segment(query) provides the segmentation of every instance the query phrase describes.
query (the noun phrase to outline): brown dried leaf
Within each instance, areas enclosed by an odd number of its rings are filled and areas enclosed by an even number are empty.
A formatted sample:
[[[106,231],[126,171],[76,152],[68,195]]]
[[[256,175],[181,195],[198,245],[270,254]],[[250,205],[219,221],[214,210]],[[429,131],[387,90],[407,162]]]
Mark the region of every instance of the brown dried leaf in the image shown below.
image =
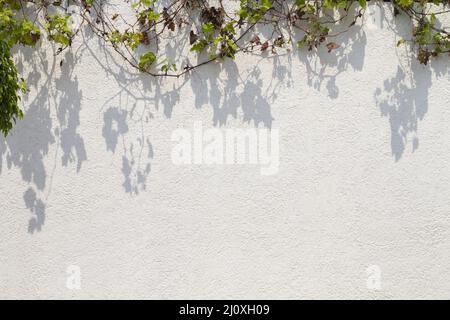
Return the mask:
[[[329,54],[332,50],[334,50],[340,47],[341,46],[333,42],[331,42],[326,45],[326,46],[328,50]]]
[[[168,28],[172,31],[175,31],[175,24],[172,19],[168,24]]]
[[[198,40],[199,36],[195,34],[195,33],[192,29],[190,32],[190,45],[192,45]]]
[[[144,45],[148,45],[150,44],[150,40],[149,36],[147,32],[142,32],[142,37],[141,41]]]
[[[260,39],[258,35],[256,35],[249,41],[253,44],[260,45],[261,43]]]
[[[268,49],[269,45],[268,41],[264,42],[261,46],[261,51],[266,51]]]

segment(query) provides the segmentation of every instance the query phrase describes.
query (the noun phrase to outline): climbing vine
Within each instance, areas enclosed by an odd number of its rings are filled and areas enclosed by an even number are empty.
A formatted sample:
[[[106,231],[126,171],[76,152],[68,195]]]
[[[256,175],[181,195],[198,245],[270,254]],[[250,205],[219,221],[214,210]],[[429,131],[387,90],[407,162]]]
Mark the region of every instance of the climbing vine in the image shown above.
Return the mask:
[[[77,35],[87,29],[112,49],[132,67],[138,71],[156,77],[178,77],[188,74],[194,69],[209,63],[235,59],[238,54],[255,53],[274,55],[294,49],[312,51],[324,45],[330,53],[341,46],[339,36],[362,21],[367,4],[366,0],[165,0],[116,0],[126,2],[128,12],[115,11],[116,7],[106,0],[0,0],[0,130],[6,136],[15,122],[23,116],[19,107],[21,91],[26,90],[25,82],[19,75],[13,61],[13,47],[20,45],[33,47],[45,38],[58,46],[57,54],[61,54],[66,50],[70,49]],[[405,15],[412,20],[412,39],[400,39],[397,45],[410,44],[418,60],[426,65],[430,59],[450,52],[450,33],[439,18],[449,11],[450,0],[392,0],[395,15]],[[179,56],[169,58],[163,43],[180,34],[188,35],[186,41],[180,43],[181,50],[177,50]]]

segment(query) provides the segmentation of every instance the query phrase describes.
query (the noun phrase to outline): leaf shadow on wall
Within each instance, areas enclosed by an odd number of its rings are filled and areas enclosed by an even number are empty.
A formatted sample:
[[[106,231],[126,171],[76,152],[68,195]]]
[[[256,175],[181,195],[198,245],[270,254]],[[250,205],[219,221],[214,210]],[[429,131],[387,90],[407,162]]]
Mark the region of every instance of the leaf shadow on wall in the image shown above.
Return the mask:
[[[31,70],[26,76],[27,86],[37,92],[31,102],[25,95],[23,104],[30,107],[25,108],[24,119],[19,121],[7,137],[0,136],[0,174],[2,173],[4,161],[8,169],[15,167],[20,170],[23,181],[29,184],[23,195],[25,206],[33,216],[29,219],[28,230],[31,234],[41,230],[46,218],[46,204],[51,192],[52,179],[59,157],[62,166],[66,167],[71,163],[76,163],[77,172],[81,169],[82,164],[87,158],[83,139],[76,129],[80,123],[79,118],[82,94],[78,87],[77,77],[71,74],[71,68],[75,63],[73,54],[69,52],[64,55],[65,63],[60,67],[55,58],[52,62],[44,49],[32,50],[28,48],[19,48],[17,53],[18,61],[17,65],[20,73],[23,74],[24,70]],[[54,155],[49,155],[50,145],[57,143],[57,147]],[[54,161],[52,172],[47,172],[46,167],[51,167],[48,163],[53,157]],[[56,113],[57,124],[52,121],[56,118],[51,116]],[[25,64],[34,66],[28,69]],[[57,68],[62,69],[57,73]]]
[[[230,119],[240,119],[243,123],[252,124],[256,127],[261,125],[270,129],[274,119],[272,115],[271,105],[277,97],[277,91],[279,88],[270,87],[264,88],[264,80],[260,68],[256,65],[248,70],[243,75],[239,70],[234,61],[227,60],[221,65],[218,64],[205,66],[203,69],[192,73],[189,80],[190,85],[195,96],[195,107],[199,109],[209,105],[213,110],[213,114],[212,125],[220,127],[226,125]],[[223,78],[218,76],[222,73],[226,76]]]
[[[151,172],[151,165],[154,155],[154,150],[150,137],[145,134],[144,127],[150,125],[150,120],[154,117],[151,110],[152,98],[145,99],[132,90],[133,86],[133,82],[128,82],[126,73],[122,68],[117,75],[111,72],[109,53],[105,53],[104,59],[96,61],[106,70],[110,70],[108,74],[113,75],[117,81],[117,84],[121,87],[120,91],[103,104],[102,108],[103,112],[103,118],[102,135],[105,142],[106,151],[114,154],[120,151],[122,160],[121,167],[121,171],[123,178],[122,186],[125,192],[131,195],[137,195],[141,192],[147,190],[148,184],[148,178]],[[130,124],[133,123],[133,128],[138,127],[140,128],[139,132],[130,132]]]
[[[367,37],[359,18],[358,23],[349,28],[353,22],[353,17],[357,15],[358,6],[355,5],[350,7],[348,12],[341,10],[342,17],[345,17],[334,25],[331,26],[330,37],[317,48],[313,48],[310,52],[306,46],[299,49],[294,48],[294,53],[292,56],[297,58],[305,67],[308,86],[318,91],[325,90],[330,99],[334,99],[338,98],[340,93],[337,81],[338,77],[342,74],[347,74],[350,72],[355,72],[362,71],[366,55]],[[334,40],[338,46],[332,50],[328,50],[326,44],[333,43]],[[304,34],[300,33],[295,35],[298,40],[303,38]],[[292,69],[288,73],[292,78]],[[293,59],[290,55],[289,59]],[[338,35],[337,37],[332,35]]]
[[[419,137],[418,132],[419,122],[423,120],[429,108],[429,91],[432,85],[432,76],[438,77],[448,77],[449,67],[447,57],[442,57],[435,60],[431,59],[427,65],[420,64],[415,53],[411,52],[409,47],[404,47],[407,51],[407,59],[399,57],[399,62],[403,61],[406,65],[399,64],[396,71],[395,76],[385,80],[382,85],[375,90],[374,95],[375,102],[380,111],[382,116],[388,118],[390,130],[391,143],[391,152],[396,162],[399,161],[403,155],[408,143],[411,143],[411,148],[412,152],[416,151],[419,146]],[[384,19],[383,24],[396,34],[398,39],[411,39],[413,26],[410,19],[404,15],[398,15],[392,20]],[[383,8],[382,16],[385,17],[385,9]]]
[[[225,126],[231,117],[236,120],[239,116],[243,123],[271,128],[273,119],[270,106],[276,98],[276,93],[280,86],[270,86],[264,91],[261,72],[257,66],[253,68],[243,77],[240,73],[234,61],[227,60],[222,63],[213,63],[194,70],[177,80],[162,78],[156,78],[124,69],[122,61],[109,51],[105,50],[97,61],[104,71],[115,78],[115,82],[120,89],[103,104],[103,123],[102,134],[105,141],[106,151],[114,153],[122,152],[122,172],[124,180],[122,185],[126,193],[134,195],[146,190],[154,154],[150,136],[146,136],[144,127],[150,125],[155,113],[160,111],[168,119],[172,118],[174,107],[180,104],[182,91],[185,87],[194,94],[194,108],[199,109],[207,106],[212,108],[213,114],[211,126]],[[176,46],[166,45],[166,50],[169,61],[181,53],[177,51],[184,46],[178,41]],[[139,132],[130,132],[132,128],[141,128]],[[94,55],[95,51],[88,54]]]
[[[194,109],[212,107],[211,126],[226,126],[230,119],[240,119],[244,124],[271,128],[275,120],[271,108],[282,88],[291,86],[297,75],[290,62],[297,57],[306,67],[306,82],[309,87],[319,91],[324,88],[331,99],[339,98],[338,78],[341,73],[362,70],[364,63],[366,36],[361,28],[356,27],[343,36],[342,42],[349,44],[328,54],[323,47],[315,59],[305,54],[304,50],[286,55],[287,65],[280,56],[267,54],[255,55],[255,64],[247,67],[245,73],[241,73],[237,65],[231,60],[207,65],[193,71],[169,85],[165,84],[166,79],[154,79],[149,76],[130,72],[124,67],[123,62],[108,50],[92,51],[96,46],[83,45],[82,49],[95,58],[106,73],[113,76],[119,88],[118,92],[104,103],[102,134],[106,152],[121,153],[122,188],[127,194],[135,195],[147,190],[155,154],[153,144],[143,127],[151,126],[155,112],[161,112],[168,119],[172,118],[174,108],[183,101],[182,92],[185,86],[193,93]],[[19,168],[23,179],[28,185],[22,196],[26,208],[32,215],[27,226],[30,233],[41,230],[46,218],[46,210],[51,192],[53,175],[59,163],[65,167],[73,165],[78,173],[87,157],[83,136],[79,133],[82,93],[72,67],[77,63],[77,52],[68,51],[52,61],[44,49],[37,50],[21,49],[19,64],[20,71],[31,70],[27,77],[27,82],[37,93],[32,101],[24,100],[28,107],[24,119],[19,122],[7,138],[0,137],[0,173],[6,168]],[[400,67],[395,77],[384,82],[383,86],[375,91],[374,96],[383,116],[388,117],[390,122],[392,152],[397,161],[403,155],[407,136],[417,131],[417,124],[425,115],[428,109],[428,93],[431,83],[431,66],[424,67],[412,62],[412,75],[407,75]],[[178,50],[188,44],[187,33],[185,38],[172,47],[168,44],[165,49],[170,60],[181,54]],[[272,73],[264,73],[258,64],[269,59],[272,63]],[[50,147],[56,143],[55,154],[49,154]],[[40,68],[26,68],[25,63],[30,64]],[[135,128],[140,128],[140,132],[129,132]],[[418,144],[417,137],[414,141],[414,149]],[[441,65],[435,70],[444,70]],[[65,59],[60,68],[59,61]]]
[[[397,70],[396,76],[390,79],[385,80],[382,88],[377,88],[374,94],[375,99],[382,115],[389,119],[391,135],[391,146],[392,154],[397,162],[400,159],[404,152],[409,135],[413,135],[412,146],[413,153],[418,147],[419,140],[417,135],[418,121],[423,119],[428,109],[428,92],[431,85],[431,70],[422,68],[417,62],[413,62],[411,72],[409,75],[399,66]]]
[[[153,158],[153,146],[149,138],[143,135],[135,141],[131,142],[127,141],[126,135],[129,131],[127,121],[128,115],[128,111],[120,107],[109,107],[103,114],[103,122],[102,135],[105,140],[107,151],[115,153],[120,141],[123,152],[122,159],[122,173],[124,177],[123,187],[126,193],[136,194],[147,189],[147,179],[151,171],[151,161]]]

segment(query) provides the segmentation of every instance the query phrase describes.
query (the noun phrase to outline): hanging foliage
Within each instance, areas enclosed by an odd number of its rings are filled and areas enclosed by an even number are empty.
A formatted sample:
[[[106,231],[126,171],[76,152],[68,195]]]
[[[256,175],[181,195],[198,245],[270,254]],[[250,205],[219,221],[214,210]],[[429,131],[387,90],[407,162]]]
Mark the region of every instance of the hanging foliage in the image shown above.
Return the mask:
[[[114,8],[104,0],[0,0],[0,129],[4,135],[8,133],[16,120],[23,116],[19,108],[20,91],[25,89],[25,85],[18,75],[11,56],[11,48],[18,44],[33,46],[41,39],[41,33],[58,46],[58,55],[71,47],[75,37],[84,29],[88,29],[123,58],[127,63],[138,71],[157,77],[180,77],[205,64],[233,59],[238,55],[250,52],[262,54],[276,54],[294,49],[313,51],[323,45],[330,54],[342,46],[339,36],[361,22],[367,4],[366,0],[245,0],[235,1],[209,0],[133,0],[123,0],[130,12],[114,12]],[[413,21],[412,39],[399,39],[398,45],[410,44],[418,60],[425,65],[433,58],[450,53],[450,34],[438,19],[449,10],[450,0],[419,1],[407,0],[392,0],[395,15],[405,15]],[[183,34],[188,35],[188,40],[180,43],[179,58],[168,59],[162,42]],[[68,6],[78,7],[77,17],[80,21],[75,28],[71,24],[72,14]],[[197,55],[196,63],[191,63],[187,55]]]

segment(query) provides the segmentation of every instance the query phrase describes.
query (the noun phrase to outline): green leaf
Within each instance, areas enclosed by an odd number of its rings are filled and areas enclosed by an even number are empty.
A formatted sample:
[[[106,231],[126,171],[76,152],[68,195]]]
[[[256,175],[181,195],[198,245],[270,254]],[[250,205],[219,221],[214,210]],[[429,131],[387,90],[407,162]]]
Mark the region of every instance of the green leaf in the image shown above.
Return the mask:
[[[190,51],[195,52],[199,52],[203,51],[208,44],[209,44],[207,40],[203,39],[202,39],[198,41],[191,47]]]
[[[150,51],[141,56],[139,60],[139,65],[138,65],[140,70],[143,71],[147,70],[157,59],[154,53]]]
[[[271,9],[272,7],[273,6],[271,1],[269,0],[263,0],[261,4],[261,9],[265,12]]]
[[[17,120],[23,118],[23,113],[19,106],[20,96],[17,94],[25,89],[24,81],[19,81],[17,71],[11,56],[10,46],[4,41],[0,40],[0,115],[0,131],[5,136],[8,134]]]
[[[60,14],[56,14],[52,15],[45,16],[48,22],[44,25],[49,35],[50,40],[51,40],[64,46],[70,46],[71,38],[73,34],[71,29],[69,25],[70,19],[70,15]]]
[[[227,23],[223,28],[222,31],[223,31],[230,34],[236,34],[236,31],[234,27],[234,23],[232,22]]]
[[[299,49],[304,47],[307,41],[307,37],[306,36],[301,40],[297,41],[297,48],[299,48]]]
[[[406,40],[402,38],[403,39],[398,40],[397,44],[397,48],[398,47],[405,43],[406,41]]]
[[[202,25],[202,29],[203,33],[208,34],[214,32],[215,28],[215,25],[211,22],[207,22],[209,23],[206,23]]]
[[[406,8],[411,6],[414,2],[414,0],[395,0],[397,4],[401,7]]]

